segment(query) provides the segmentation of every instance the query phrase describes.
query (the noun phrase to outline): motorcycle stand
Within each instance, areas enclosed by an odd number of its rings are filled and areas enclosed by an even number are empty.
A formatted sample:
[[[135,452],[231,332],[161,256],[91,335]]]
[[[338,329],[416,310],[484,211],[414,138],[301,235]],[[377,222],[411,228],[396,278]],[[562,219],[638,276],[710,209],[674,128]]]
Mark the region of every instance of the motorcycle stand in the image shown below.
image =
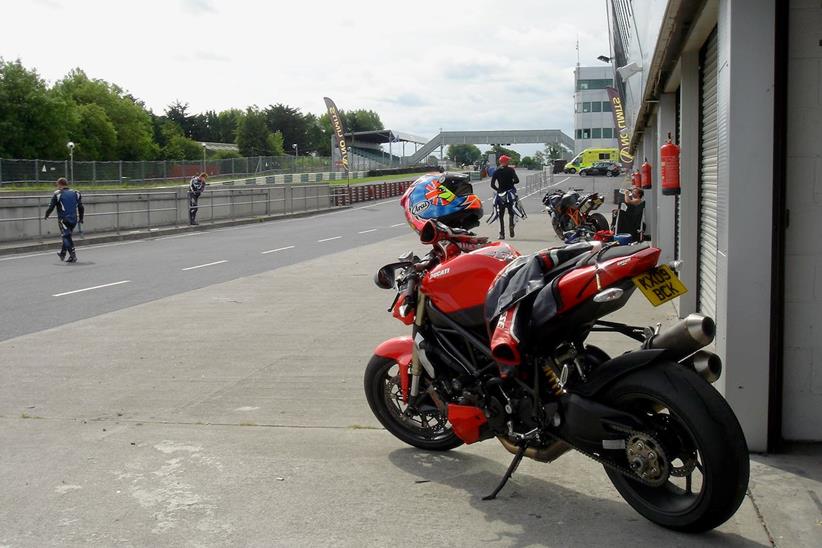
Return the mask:
[[[482,500],[494,500],[498,494],[512,476],[522,459],[529,444],[525,443],[520,446],[505,474],[500,482],[491,494],[482,498]]]

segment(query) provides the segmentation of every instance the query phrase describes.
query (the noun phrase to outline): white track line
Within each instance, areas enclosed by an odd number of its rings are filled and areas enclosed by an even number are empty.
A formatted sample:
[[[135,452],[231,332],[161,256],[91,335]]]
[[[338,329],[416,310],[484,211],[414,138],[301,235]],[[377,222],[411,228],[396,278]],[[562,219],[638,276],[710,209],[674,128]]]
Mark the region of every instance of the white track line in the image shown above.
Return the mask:
[[[407,224],[405,223],[400,223],[392,225],[391,224],[391,228],[400,227],[400,226],[404,226]]]
[[[155,239],[156,241],[181,238],[202,235],[206,232],[191,232],[189,233],[181,234],[177,235],[160,237]]]
[[[114,286],[127,283],[130,283],[130,279],[122,281],[106,284],[91,287],[82,289],[65,292],[52,295],[53,297],[57,297],[88,291],[107,287]]]
[[[224,263],[229,262],[226,260],[222,260],[214,262],[200,265],[180,269],[183,271],[187,271],[215,265]]]
[[[288,246],[270,250],[264,251],[260,253],[262,254],[268,254],[272,253],[286,250],[294,248],[296,246],[290,245],[292,246]]]
[[[320,243],[338,239],[340,239],[343,237],[341,236],[335,236],[337,237],[333,237],[317,240],[317,243]]]
[[[374,232],[378,230],[379,229],[374,228],[374,229],[365,230],[363,231],[359,231],[358,234],[364,234]]]

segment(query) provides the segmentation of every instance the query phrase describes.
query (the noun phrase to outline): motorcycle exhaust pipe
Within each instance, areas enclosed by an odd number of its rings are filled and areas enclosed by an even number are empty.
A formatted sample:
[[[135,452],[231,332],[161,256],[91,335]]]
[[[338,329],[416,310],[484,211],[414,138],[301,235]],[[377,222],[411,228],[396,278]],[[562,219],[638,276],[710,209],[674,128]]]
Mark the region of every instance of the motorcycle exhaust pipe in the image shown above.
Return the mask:
[[[537,461],[546,463],[551,462],[570,450],[571,446],[562,441],[556,440],[546,447],[542,448],[528,447],[523,455]],[[506,450],[513,454],[517,454],[519,448],[509,440],[502,436],[498,436],[497,438]]]
[[[652,349],[667,349],[672,357],[677,361],[692,354],[710,343],[714,340],[716,329],[714,321],[709,317],[699,314],[691,314],[668,329],[653,336],[646,342],[645,348]]]
[[[698,374],[709,383],[714,383],[720,378],[722,371],[722,360],[717,354],[703,350],[700,350],[683,362],[686,365]]]

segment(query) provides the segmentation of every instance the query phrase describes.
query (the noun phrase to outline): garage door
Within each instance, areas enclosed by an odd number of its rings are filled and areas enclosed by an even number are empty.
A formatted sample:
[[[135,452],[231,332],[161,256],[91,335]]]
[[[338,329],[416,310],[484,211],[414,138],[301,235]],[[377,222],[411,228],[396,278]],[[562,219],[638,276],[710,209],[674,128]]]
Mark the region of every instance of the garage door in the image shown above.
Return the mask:
[[[717,226],[717,178],[718,174],[717,109],[717,33],[715,29],[707,40],[700,52],[700,147],[699,170],[699,257],[697,305],[700,312],[715,318],[716,310],[716,284],[718,235]]]

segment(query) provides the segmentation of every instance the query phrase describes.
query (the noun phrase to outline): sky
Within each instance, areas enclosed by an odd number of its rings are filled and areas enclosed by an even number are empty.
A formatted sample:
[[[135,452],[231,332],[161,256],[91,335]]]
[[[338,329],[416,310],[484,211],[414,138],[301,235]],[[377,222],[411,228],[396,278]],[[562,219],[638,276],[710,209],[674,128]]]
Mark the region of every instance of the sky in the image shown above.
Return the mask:
[[[431,139],[442,130],[561,129],[571,137],[573,125],[573,73],[579,40],[579,61],[583,66],[600,64],[595,57],[609,53],[605,0],[418,1],[412,2],[303,0],[299,2],[236,0],[106,0],[1,0],[0,58],[20,61],[52,84],[74,68],[122,87],[160,115],[175,99],[189,104],[189,113],[282,103],[320,116],[325,110],[322,97],[329,95],[342,110],[363,109],[377,111],[385,127]],[[522,154],[541,149],[542,145],[515,147]]]

